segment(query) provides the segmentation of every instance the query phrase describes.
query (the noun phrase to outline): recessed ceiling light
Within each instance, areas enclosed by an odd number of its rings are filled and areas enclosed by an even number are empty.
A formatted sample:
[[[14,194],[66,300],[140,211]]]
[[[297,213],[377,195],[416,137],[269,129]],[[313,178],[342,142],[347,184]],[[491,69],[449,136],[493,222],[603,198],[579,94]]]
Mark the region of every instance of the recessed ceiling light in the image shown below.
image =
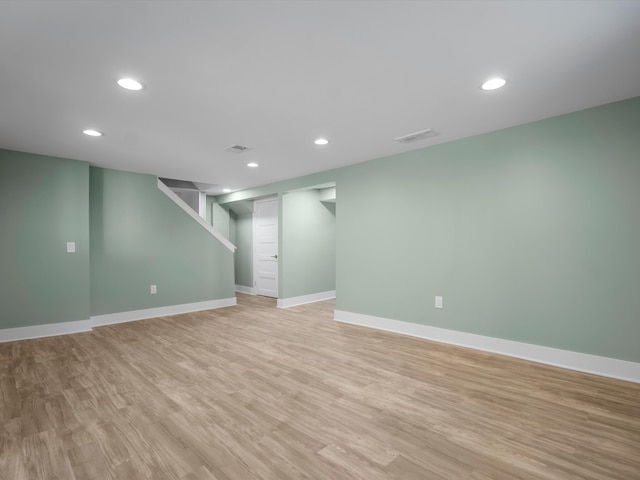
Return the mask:
[[[86,129],[81,132],[89,136],[98,137],[103,136],[103,133],[99,131],[92,129]]]
[[[323,138],[319,138],[314,141],[314,143],[317,145],[325,145],[329,143],[329,142],[327,139]]]
[[[502,78],[493,78],[483,83],[481,87],[484,90],[494,90],[502,87],[506,84],[506,80]]]
[[[134,79],[130,78],[122,78],[117,81],[118,85],[125,89],[130,90],[137,91],[143,89],[143,84],[138,81]]]
[[[224,188],[223,191],[223,193],[230,193],[231,191],[232,190],[228,188]]]
[[[254,162],[251,162],[247,164],[248,167],[255,168],[259,166],[258,163]]]

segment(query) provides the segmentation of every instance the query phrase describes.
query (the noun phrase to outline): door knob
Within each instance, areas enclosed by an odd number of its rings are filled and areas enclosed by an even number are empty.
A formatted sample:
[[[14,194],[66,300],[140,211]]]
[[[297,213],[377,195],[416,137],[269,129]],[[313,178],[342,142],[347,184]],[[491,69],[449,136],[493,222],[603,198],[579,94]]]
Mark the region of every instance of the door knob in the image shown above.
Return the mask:
[[[278,257],[278,255],[277,254],[270,256],[275,259],[279,258]]]

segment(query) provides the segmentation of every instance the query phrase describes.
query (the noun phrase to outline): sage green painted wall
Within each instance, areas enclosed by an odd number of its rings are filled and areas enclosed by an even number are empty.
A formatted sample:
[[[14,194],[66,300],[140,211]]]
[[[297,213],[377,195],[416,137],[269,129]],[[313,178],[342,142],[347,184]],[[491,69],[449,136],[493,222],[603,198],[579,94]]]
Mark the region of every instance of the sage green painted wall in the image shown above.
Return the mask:
[[[233,243],[234,243],[231,239],[231,222],[230,213],[228,207],[219,205],[217,202],[215,197],[211,196],[206,196],[206,221],[211,225],[219,232]]]
[[[247,214],[243,215],[237,215],[235,222],[235,227],[236,243],[237,249],[235,253],[235,284],[243,286],[253,288],[253,219],[252,214]]]
[[[212,204],[212,223],[213,227],[217,230],[229,240],[230,234],[230,220],[229,211],[216,203]]]
[[[91,315],[98,315],[234,297],[233,270],[233,254],[156,188],[156,177],[92,167],[90,171],[90,228],[92,252],[91,257]],[[152,283],[158,285],[158,295],[150,295],[149,287]]]
[[[69,321],[88,320],[90,315],[89,294],[89,226],[88,191],[89,165],[84,162],[4,150],[0,150],[0,261],[2,272],[0,276],[0,329],[57,323]],[[76,253],[66,253],[67,241],[76,241]]]
[[[280,287],[279,298],[283,299],[335,290],[336,242],[335,230],[336,226],[335,204],[325,204],[321,202],[319,191],[313,189],[283,194],[282,200],[280,251]]]
[[[374,161],[345,172],[339,180],[340,198],[338,269],[338,309],[633,361],[640,361],[640,294],[640,254],[640,135],[640,99],[635,99]],[[434,309],[434,295],[444,295],[444,310]],[[385,202],[379,202],[381,190],[385,192]]]
[[[231,243],[235,245],[236,243],[236,214],[235,214],[231,211],[229,211],[229,239]]]
[[[340,192],[340,213],[337,217],[337,309],[637,362],[640,358],[640,294],[640,214],[640,97],[486,134],[218,197],[220,204],[335,181]],[[444,295],[444,310],[434,309],[434,295]]]
[[[205,201],[206,206],[205,219],[207,223],[213,226],[213,212],[212,205],[217,203],[216,198],[213,196],[206,196],[206,203]]]

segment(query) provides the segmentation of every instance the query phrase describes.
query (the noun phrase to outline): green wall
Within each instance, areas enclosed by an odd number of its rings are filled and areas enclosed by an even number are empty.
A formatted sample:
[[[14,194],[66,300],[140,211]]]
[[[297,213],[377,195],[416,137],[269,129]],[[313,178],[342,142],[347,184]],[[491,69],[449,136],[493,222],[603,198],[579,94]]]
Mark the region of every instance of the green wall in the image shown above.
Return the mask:
[[[624,101],[338,169],[218,197],[219,204],[335,181],[340,192],[340,213],[336,220],[337,250],[336,255],[337,309],[586,353],[639,362],[640,266],[640,97]],[[444,310],[434,309],[434,295],[444,295]]]
[[[445,144],[364,164],[349,170],[340,177],[340,215],[338,219],[338,309],[639,362],[640,314],[640,256],[637,251],[640,244],[640,99],[635,99]],[[433,305],[435,295],[444,295],[444,310],[436,310]],[[379,202],[381,190],[385,192],[385,202]]]
[[[236,245],[236,220],[237,216],[231,211],[229,211],[229,240],[232,244]]]
[[[278,193],[285,203],[291,190],[335,181],[340,192],[340,214],[336,219],[336,269],[337,309],[638,362],[640,260],[640,134],[640,97],[546,120],[218,197],[219,204]],[[4,151],[0,153],[1,210],[2,328],[87,319],[92,315],[232,297],[234,272],[233,255],[156,190],[154,177],[93,168],[82,162]],[[297,255],[286,227],[282,227],[281,256]],[[284,260],[281,297],[296,295],[285,277],[293,276]],[[239,245],[245,225],[238,215],[235,234]],[[433,306],[434,295],[443,295],[445,308],[437,311]],[[77,241],[77,254],[65,254],[66,241]],[[151,283],[158,284],[159,295],[148,294]],[[281,216],[286,226],[289,209],[285,206]]]
[[[90,172],[90,228],[92,252],[91,257],[91,315],[97,315],[234,297],[233,254],[161,192],[156,185],[156,178],[152,176],[91,167]],[[150,295],[149,288],[152,283],[158,286],[158,294]]]
[[[231,222],[230,213],[227,208],[217,204],[215,197],[211,196],[207,196],[206,207],[206,221],[210,224],[227,239],[230,239],[231,233]]]
[[[336,229],[335,204],[331,203],[327,204],[321,202],[320,192],[314,189],[287,193],[282,196],[282,207],[280,249],[282,253],[280,260],[280,287],[279,298],[283,299],[335,290],[336,242],[335,227]]]
[[[209,224],[213,226],[213,211],[212,206],[213,204],[217,204],[216,198],[212,196],[207,195],[206,198],[206,204],[205,221]]]
[[[244,214],[242,215],[237,215],[235,219],[235,236],[237,249],[235,253],[235,284],[243,286],[253,288],[253,231],[252,214]]]
[[[233,254],[156,188],[156,177],[90,167],[86,162],[0,150],[0,264],[2,268],[0,279],[1,329],[83,320],[88,320],[90,316],[234,297]],[[76,242],[76,253],[66,253],[67,241]],[[158,284],[158,294],[150,295],[150,284]]]
[[[2,272],[0,276],[0,329],[82,320],[88,320],[90,316],[89,291],[89,226],[88,191],[89,165],[83,162],[10,151],[0,149],[0,263]],[[67,241],[76,241],[76,253],[66,253]]]

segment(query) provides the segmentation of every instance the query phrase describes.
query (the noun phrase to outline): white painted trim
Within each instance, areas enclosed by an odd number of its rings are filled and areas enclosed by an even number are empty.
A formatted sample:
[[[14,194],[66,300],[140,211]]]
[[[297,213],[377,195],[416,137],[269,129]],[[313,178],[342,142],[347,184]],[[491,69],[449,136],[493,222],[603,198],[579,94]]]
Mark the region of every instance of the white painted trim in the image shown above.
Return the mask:
[[[210,225],[202,218],[185,202],[159,179],[157,181],[158,189],[161,191],[188,214],[232,252],[235,252],[237,247],[233,244],[221,233],[212,226]]]
[[[253,262],[252,278],[254,286],[254,291],[257,295],[259,290],[258,281],[258,268],[256,240],[257,236],[256,217],[256,202],[254,199],[252,206],[253,210],[252,215],[252,264]],[[278,268],[278,276],[279,274],[279,266]]]
[[[640,383],[640,363],[633,362],[530,344],[496,338],[389,319],[344,311],[336,310],[334,314],[335,320],[346,323],[388,331],[439,342],[461,346],[523,359],[577,371],[634,382]]]
[[[177,305],[104,315],[93,316],[88,320],[75,321],[4,329],[0,329],[0,343],[70,334],[85,332],[91,331],[95,327],[144,319],[226,307],[238,305],[235,297],[223,299]]]
[[[255,290],[253,287],[248,287],[240,285],[235,285],[235,290],[236,292],[243,293],[251,295],[256,295]]]
[[[258,199],[253,201],[252,226],[252,250],[253,272],[254,291],[257,296],[260,286],[258,285],[259,271],[257,248],[258,241],[257,240],[257,210],[256,206],[261,203],[265,203],[275,201],[277,205],[276,221],[278,225],[277,232],[278,254],[281,258],[280,251],[280,240],[279,236],[280,230],[280,201],[278,195],[274,195]],[[279,290],[280,265],[278,260],[277,276],[276,289]],[[279,292],[276,290],[276,297]]]
[[[199,194],[199,209],[198,214],[205,222],[206,224],[206,193],[204,192],[198,192]]]
[[[282,299],[277,299],[277,308],[287,308],[295,306],[327,300],[331,299],[336,298],[336,292],[335,290],[329,291],[306,295],[301,296]]]
[[[0,343],[39,338],[70,334],[74,333],[87,332],[92,330],[92,325],[90,320],[82,320],[78,321],[63,322],[50,324],[11,328],[4,329],[0,330]]]
[[[236,297],[222,299],[176,305],[116,313],[94,316],[91,317],[91,324],[95,327],[146,319],[205,310],[227,307],[237,305],[237,301]]]

